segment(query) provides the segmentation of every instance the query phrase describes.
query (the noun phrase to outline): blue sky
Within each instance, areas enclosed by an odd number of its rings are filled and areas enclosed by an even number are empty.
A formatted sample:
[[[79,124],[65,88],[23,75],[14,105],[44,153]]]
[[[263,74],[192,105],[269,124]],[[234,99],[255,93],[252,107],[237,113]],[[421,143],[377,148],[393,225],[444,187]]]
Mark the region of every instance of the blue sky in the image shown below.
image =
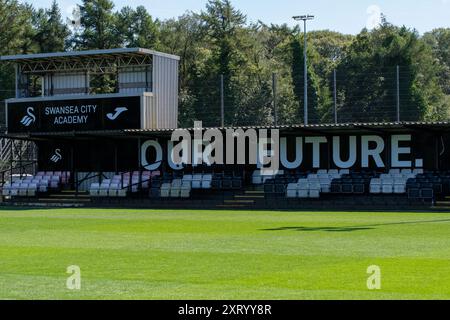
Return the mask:
[[[295,15],[308,13],[316,15],[316,20],[310,24],[310,29],[328,29],[353,34],[358,33],[365,25],[370,26],[379,19],[379,12],[384,13],[390,21],[396,24],[415,28],[422,33],[438,27],[450,27],[450,0],[420,0],[416,1],[406,0],[340,0],[312,0],[308,1],[302,0],[231,0],[235,7],[246,13],[249,21],[261,20],[267,23],[274,23],[278,24],[285,23],[293,24],[291,17]],[[188,10],[199,11],[204,8],[206,0],[115,0],[116,9],[128,5],[133,7],[144,5],[153,16],[163,19],[179,16]],[[61,7],[64,14],[68,16],[73,7],[81,1],[73,0],[57,0]],[[36,7],[48,7],[52,0],[28,0]]]

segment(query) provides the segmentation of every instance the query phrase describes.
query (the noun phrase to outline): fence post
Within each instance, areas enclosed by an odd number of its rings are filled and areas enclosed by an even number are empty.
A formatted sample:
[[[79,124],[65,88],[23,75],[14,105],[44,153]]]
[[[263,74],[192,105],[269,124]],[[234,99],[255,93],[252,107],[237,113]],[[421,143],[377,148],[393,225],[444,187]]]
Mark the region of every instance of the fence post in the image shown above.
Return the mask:
[[[224,128],[225,126],[225,121],[224,116],[225,118],[224,109],[225,109],[224,102],[224,74],[220,75],[220,87],[221,105],[221,127]]]
[[[278,126],[278,119],[277,100],[277,74],[273,72],[272,77],[273,96],[273,102],[274,118],[274,122],[275,126]]]
[[[400,122],[401,118],[400,120],[400,68],[398,64],[396,68],[396,72],[397,90],[397,95],[396,93],[397,101],[397,122]]]
[[[336,69],[334,69],[333,74],[333,87],[334,105],[334,112],[335,124],[338,124],[337,106],[337,74]]]

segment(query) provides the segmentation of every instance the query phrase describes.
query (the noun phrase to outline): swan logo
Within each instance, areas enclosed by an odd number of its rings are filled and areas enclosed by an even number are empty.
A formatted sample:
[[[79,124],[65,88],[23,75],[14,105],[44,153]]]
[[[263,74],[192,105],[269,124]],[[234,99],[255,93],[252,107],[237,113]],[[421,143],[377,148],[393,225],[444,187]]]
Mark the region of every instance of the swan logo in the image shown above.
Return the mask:
[[[29,107],[27,110],[27,115],[23,117],[20,123],[26,127],[28,127],[36,121],[36,117],[34,114],[34,109],[33,107]]]
[[[112,121],[116,120],[121,114],[129,110],[125,107],[115,108],[115,113],[111,113],[107,114],[107,118]]]
[[[51,162],[56,163],[57,163],[62,160],[61,150],[60,149],[56,149],[54,153],[50,159]]]

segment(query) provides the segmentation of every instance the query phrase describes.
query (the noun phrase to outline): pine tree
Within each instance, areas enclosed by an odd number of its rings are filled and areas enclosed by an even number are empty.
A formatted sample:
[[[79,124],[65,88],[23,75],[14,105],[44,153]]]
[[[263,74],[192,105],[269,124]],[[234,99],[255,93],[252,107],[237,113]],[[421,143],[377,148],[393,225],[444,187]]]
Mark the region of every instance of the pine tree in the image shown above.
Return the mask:
[[[120,45],[120,41],[114,31],[115,29],[115,17],[113,11],[114,5],[112,1],[108,0],[83,0],[81,5],[79,6],[81,17],[81,32],[74,35],[73,41],[76,49],[109,49],[118,47]]]
[[[63,22],[60,9],[56,1],[53,2],[49,10],[39,9],[34,15],[34,23],[36,31],[34,38],[34,40],[39,48],[39,52],[57,52],[64,51],[65,47],[65,41],[70,36],[70,32],[66,24]]]

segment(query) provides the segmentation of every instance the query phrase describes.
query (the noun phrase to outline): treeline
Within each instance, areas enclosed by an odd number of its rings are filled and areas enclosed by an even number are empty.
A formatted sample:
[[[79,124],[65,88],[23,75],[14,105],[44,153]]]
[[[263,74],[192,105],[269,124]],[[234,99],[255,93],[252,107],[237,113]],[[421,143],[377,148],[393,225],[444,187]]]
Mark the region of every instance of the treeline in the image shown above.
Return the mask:
[[[248,24],[245,14],[234,8],[229,0],[210,0],[200,13],[187,12],[179,18],[162,21],[154,18],[144,7],[115,9],[111,0],[82,0],[72,22],[63,21],[60,9],[55,2],[49,9],[39,9],[15,0],[0,0],[0,55],[71,50],[102,49],[121,47],[143,47],[180,55],[180,126],[192,126],[193,120],[203,120],[205,125],[216,126],[221,122],[220,75],[224,75],[225,125],[274,124],[272,75],[276,72],[278,124],[302,123],[303,119],[303,36],[299,29],[283,25],[267,25],[261,22]],[[335,95],[339,122],[366,121],[395,121],[397,114],[397,80],[400,86],[400,112],[402,121],[450,119],[450,29],[437,29],[421,36],[411,28],[394,26],[383,18],[383,23],[373,31],[363,30],[355,36],[329,31],[316,31],[308,33],[309,91],[310,121],[314,123],[334,122]],[[12,66],[1,64],[0,69],[0,99],[11,97],[14,91]]]

